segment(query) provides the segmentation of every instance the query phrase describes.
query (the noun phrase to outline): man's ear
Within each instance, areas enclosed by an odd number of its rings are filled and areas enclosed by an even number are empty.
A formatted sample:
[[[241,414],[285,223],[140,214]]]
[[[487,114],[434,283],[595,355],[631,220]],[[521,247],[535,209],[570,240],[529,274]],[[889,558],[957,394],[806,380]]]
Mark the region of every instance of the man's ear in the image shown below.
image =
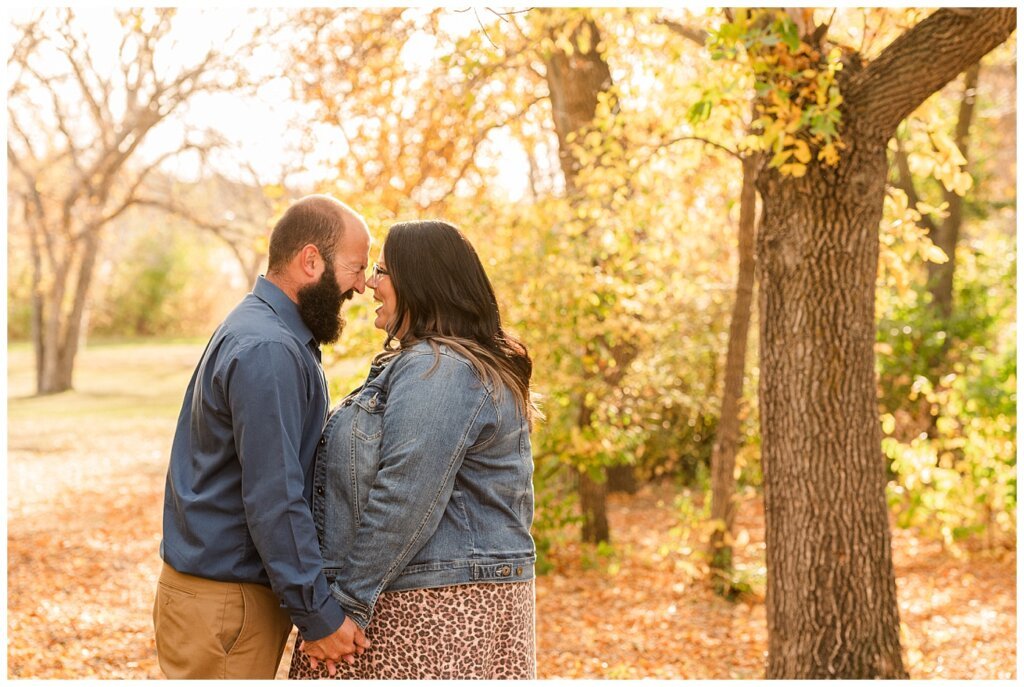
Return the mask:
[[[299,266],[303,273],[311,279],[315,279],[319,270],[318,266],[323,264],[323,259],[317,247],[312,244],[306,244],[299,252]]]

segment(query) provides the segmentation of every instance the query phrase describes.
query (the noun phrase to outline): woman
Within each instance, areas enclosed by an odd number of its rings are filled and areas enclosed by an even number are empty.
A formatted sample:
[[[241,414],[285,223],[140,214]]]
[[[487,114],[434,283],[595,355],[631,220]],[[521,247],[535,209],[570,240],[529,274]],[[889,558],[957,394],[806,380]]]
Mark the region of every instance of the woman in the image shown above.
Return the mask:
[[[529,532],[533,514],[530,379],[533,364],[524,345],[503,331],[493,289],[472,246],[454,226],[437,220],[397,223],[390,229],[369,285],[380,303],[374,325],[387,333],[383,352],[375,358],[366,382],[332,411],[318,449],[312,507],[331,590],[345,610],[365,632],[372,645],[350,665],[341,662],[334,677],[385,679],[446,678],[535,678],[534,566],[536,548]],[[329,677],[328,668],[295,648],[289,678]]]

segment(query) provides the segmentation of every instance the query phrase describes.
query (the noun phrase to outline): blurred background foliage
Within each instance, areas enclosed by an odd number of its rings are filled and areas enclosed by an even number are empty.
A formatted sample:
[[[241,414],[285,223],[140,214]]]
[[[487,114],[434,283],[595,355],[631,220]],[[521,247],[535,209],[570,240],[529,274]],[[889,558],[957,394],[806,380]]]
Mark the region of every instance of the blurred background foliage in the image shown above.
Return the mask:
[[[721,60],[671,25],[704,32],[722,21],[713,13],[639,9],[551,9],[499,16],[489,10],[308,9],[285,14],[275,53],[292,83],[288,97],[304,109],[297,144],[269,135],[258,146],[287,155],[292,171],[257,175],[248,161],[255,149],[226,145],[218,162],[191,181],[162,166],[147,183],[187,202],[187,210],[140,203],[108,225],[87,309],[84,337],[206,337],[262,269],[267,231],[287,203],[311,191],[332,193],[364,213],[379,244],[392,220],[436,215],[456,223],[476,246],[494,283],[506,323],[530,346],[546,419],[535,427],[537,539],[543,560],[582,520],[576,497],[580,474],[625,491],[651,481],[669,481],[699,495],[708,493],[736,271],[741,164],[725,149],[739,150],[747,136],[752,83],[732,62]],[[921,528],[953,550],[1013,545],[1016,519],[1016,391],[1015,38],[982,60],[966,157],[960,155],[955,132],[964,85],[956,80],[922,106],[901,128],[899,149],[906,152],[919,200],[911,202],[895,170],[880,235],[882,247],[877,294],[878,401],[890,478],[889,501],[897,526]],[[543,67],[555,52],[589,52],[593,40],[612,77],[599,98],[592,125],[571,138],[576,166],[568,193],[558,131]],[[30,240],[13,195],[8,214],[8,340],[16,343],[32,336]],[[760,488],[756,334],[751,335],[741,409],[736,491]],[[913,10],[841,10],[830,31],[869,54],[916,20]],[[367,297],[347,309],[348,328],[325,361],[368,360],[381,344]],[[953,256],[936,249],[921,223],[944,218],[944,188],[964,196],[963,222]],[[952,308],[948,317],[932,307],[928,264],[955,259]],[[329,375],[334,398],[359,382],[368,365],[347,366],[348,373]],[[680,505],[681,521],[695,527],[708,513],[688,500]]]

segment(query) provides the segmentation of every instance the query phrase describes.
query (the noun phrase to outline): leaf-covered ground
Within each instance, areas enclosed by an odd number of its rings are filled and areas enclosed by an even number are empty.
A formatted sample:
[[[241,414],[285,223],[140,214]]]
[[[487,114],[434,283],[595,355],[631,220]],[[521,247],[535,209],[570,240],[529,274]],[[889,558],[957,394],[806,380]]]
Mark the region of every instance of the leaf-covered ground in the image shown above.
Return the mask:
[[[178,402],[197,352],[189,346],[156,352],[152,360],[138,361],[140,373],[173,363],[174,372],[149,376],[129,395],[107,376],[86,377],[79,392],[43,399],[23,398],[25,370],[13,371],[26,357],[13,353],[9,406],[8,505],[8,676],[12,678],[160,678],[152,635],[151,606],[159,567],[158,550],[166,455]],[[758,498],[744,500],[739,519],[742,545],[737,556],[755,590],[734,604],[716,597],[699,577],[685,539],[672,529],[680,524],[675,489],[658,485],[632,496],[614,495],[609,506],[615,548],[608,550],[583,549],[568,539],[555,551],[556,570],[538,579],[538,676],[546,678],[762,678],[767,637],[763,591],[763,519]],[[905,657],[912,678],[1014,678],[1016,668],[1015,562],[1013,553],[958,560],[909,532],[895,531],[894,548]],[[93,364],[124,366],[123,353],[113,350]],[[280,675],[287,674],[287,654]]]

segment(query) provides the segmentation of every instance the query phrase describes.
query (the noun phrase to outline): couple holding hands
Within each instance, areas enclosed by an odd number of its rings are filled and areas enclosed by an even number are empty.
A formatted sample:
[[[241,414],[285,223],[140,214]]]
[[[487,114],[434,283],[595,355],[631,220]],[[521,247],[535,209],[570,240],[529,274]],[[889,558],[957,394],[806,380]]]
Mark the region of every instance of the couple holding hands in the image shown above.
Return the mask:
[[[534,678],[536,672],[533,513],[530,379],[533,365],[525,346],[503,330],[494,291],[475,250],[459,230],[444,221],[405,221],[391,226],[370,277],[366,279],[371,239],[364,220],[348,206],[326,195],[313,195],[295,202],[275,225],[270,238],[268,271],[214,332],[186,390],[172,446],[163,513],[162,567],[153,610],[159,664],[168,678],[274,678],[293,623],[298,629],[289,678]],[[386,337],[364,383],[331,409],[318,346],[336,341],[343,327],[342,304],[368,287],[378,303],[374,324]]]

